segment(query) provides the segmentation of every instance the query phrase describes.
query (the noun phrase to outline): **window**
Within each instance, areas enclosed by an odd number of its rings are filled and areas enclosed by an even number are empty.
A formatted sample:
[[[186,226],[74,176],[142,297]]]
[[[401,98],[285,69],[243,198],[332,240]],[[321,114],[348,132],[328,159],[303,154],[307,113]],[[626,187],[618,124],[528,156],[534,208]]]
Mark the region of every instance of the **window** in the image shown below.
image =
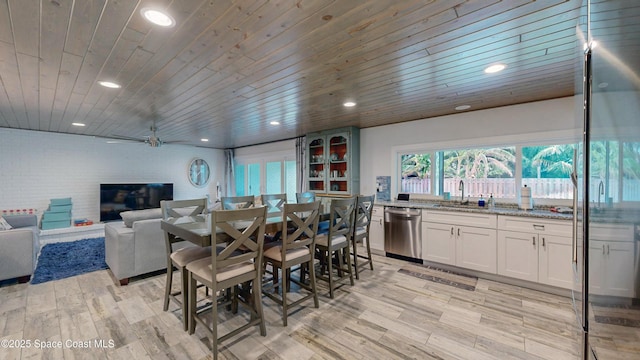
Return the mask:
[[[405,193],[431,194],[431,154],[404,154],[400,155],[401,171],[401,187],[400,192]]]
[[[516,198],[515,173],[515,147],[494,147],[496,148],[452,150],[441,152],[442,160],[442,170],[439,175],[443,180],[443,191],[461,195],[460,186],[460,181],[463,181],[465,194],[475,197],[488,196],[493,193],[494,198]]]
[[[570,144],[563,144],[559,145],[531,146],[522,148],[522,184],[531,188],[532,198],[567,199],[572,199],[573,195],[573,185],[571,181],[570,176],[574,166],[573,161],[574,145]]]
[[[591,176],[589,194],[591,201],[595,203],[600,202],[601,206],[619,202],[632,201],[640,201],[640,143],[636,142],[602,141],[591,141],[591,157],[590,168]]]
[[[265,183],[266,190],[265,194],[275,194],[282,193],[282,176],[283,178],[282,169],[282,161],[271,161],[266,163],[266,185]]]
[[[247,167],[247,172],[248,184],[247,193],[248,195],[259,196],[261,193],[261,163],[250,163]]]
[[[288,202],[296,202],[297,182],[297,166],[295,160],[285,160],[285,187],[284,191],[287,195]]]
[[[246,175],[245,174],[245,170],[246,166],[237,164],[234,165],[235,181],[235,195],[238,196],[245,196],[245,191],[244,180]]]
[[[399,153],[399,192],[438,195],[449,192],[452,198],[461,197],[460,180],[464,183],[465,197],[469,196],[473,198],[493,196],[498,199],[516,199],[520,187],[524,185],[531,187],[533,197],[539,199],[571,199],[573,195],[573,187],[570,177],[573,167],[574,144],[566,144],[527,146],[510,146],[427,151],[415,151]],[[625,174],[629,179],[629,184],[638,180],[640,175],[640,148],[639,144],[629,144],[625,161],[637,165],[628,167],[634,169]],[[610,158],[618,156],[610,153]],[[640,198],[640,190],[635,196]]]
[[[250,160],[238,159],[235,165],[235,196],[253,195],[286,193],[289,202],[295,202],[295,197],[297,180],[296,161],[286,159]]]
[[[640,201],[640,142],[623,142],[622,160],[623,162],[622,187],[622,201]]]

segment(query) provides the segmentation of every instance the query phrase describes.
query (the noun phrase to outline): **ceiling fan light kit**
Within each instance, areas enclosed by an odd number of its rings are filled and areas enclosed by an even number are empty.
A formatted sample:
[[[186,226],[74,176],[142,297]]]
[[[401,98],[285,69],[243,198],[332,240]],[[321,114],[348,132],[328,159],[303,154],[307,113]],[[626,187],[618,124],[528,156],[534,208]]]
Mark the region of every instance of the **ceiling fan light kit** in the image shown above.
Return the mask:
[[[163,143],[160,138],[158,138],[154,136],[150,136],[145,142],[146,143],[151,147],[152,147],[156,148],[161,146]]]

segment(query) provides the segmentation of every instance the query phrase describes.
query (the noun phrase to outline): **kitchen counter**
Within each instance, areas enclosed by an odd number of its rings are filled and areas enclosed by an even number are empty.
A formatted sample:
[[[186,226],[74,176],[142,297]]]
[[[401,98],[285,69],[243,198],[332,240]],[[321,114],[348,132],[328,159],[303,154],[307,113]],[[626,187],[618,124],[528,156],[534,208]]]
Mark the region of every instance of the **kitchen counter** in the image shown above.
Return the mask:
[[[403,207],[407,207],[431,210],[479,213],[549,219],[562,220],[572,220],[574,214],[570,213],[558,213],[550,211],[551,206],[541,206],[537,209],[531,210],[519,210],[515,204],[497,204],[494,209],[482,208],[475,205],[477,204],[463,205],[452,201],[434,200],[414,200],[410,201],[376,201],[375,205],[384,206]],[[591,209],[590,218],[590,223],[629,224],[634,224],[640,222],[640,213],[634,211],[611,208],[605,208],[600,210],[595,209]],[[579,220],[583,217],[579,213]]]
[[[521,210],[514,206],[504,205],[498,204],[493,210],[486,207],[479,207],[472,204],[468,205],[461,205],[457,203],[436,200],[432,201],[415,200],[413,201],[376,201],[375,205],[383,206],[406,207],[440,211],[448,211],[491,214],[540,218],[560,220],[570,220],[574,217],[572,213],[558,213],[550,211],[549,208],[545,208],[530,210]]]

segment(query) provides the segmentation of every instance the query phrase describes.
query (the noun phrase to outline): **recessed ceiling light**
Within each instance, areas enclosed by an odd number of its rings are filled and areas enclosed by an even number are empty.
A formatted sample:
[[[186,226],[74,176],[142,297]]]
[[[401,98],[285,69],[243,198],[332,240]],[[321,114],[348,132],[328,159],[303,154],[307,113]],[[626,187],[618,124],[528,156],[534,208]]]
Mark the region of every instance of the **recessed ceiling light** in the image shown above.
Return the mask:
[[[357,104],[356,103],[352,101],[348,101],[344,103],[343,106],[348,107],[353,107]]]
[[[276,121],[271,121],[270,124],[275,126],[276,125],[280,125],[280,122]]]
[[[455,110],[461,111],[462,110],[466,110],[470,108],[472,106],[468,105],[461,105],[456,107],[455,106]]]
[[[161,11],[155,9],[147,8],[142,8],[141,12],[145,19],[146,19],[152,23],[164,27],[171,27],[175,25],[175,20],[169,15]]]
[[[504,70],[506,67],[506,65],[504,64],[495,64],[485,68],[484,72],[487,73],[495,73]]]
[[[604,88],[608,87],[609,84],[607,82],[603,82],[599,84],[598,85],[599,88]]]
[[[75,122],[71,124],[74,126],[83,127],[86,125],[83,123],[79,123]]]
[[[113,82],[107,81],[100,81],[98,82],[101,86],[105,87],[110,88],[121,88],[121,85]]]
[[[206,138],[201,138],[201,140],[200,138],[201,142],[207,142],[210,140]]]

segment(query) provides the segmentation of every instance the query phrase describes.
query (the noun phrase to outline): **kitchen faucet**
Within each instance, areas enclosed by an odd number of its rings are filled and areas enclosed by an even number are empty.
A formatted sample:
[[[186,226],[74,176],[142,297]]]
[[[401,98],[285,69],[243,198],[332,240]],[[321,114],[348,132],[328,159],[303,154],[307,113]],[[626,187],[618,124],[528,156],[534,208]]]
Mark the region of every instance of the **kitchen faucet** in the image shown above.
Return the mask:
[[[460,180],[459,187],[460,192],[461,190],[461,204],[468,204],[469,201],[467,200],[465,203],[464,196],[464,184],[463,180]]]
[[[601,207],[601,195],[604,195],[604,184],[602,180],[599,182],[598,189],[598,209],[602,208]]]

